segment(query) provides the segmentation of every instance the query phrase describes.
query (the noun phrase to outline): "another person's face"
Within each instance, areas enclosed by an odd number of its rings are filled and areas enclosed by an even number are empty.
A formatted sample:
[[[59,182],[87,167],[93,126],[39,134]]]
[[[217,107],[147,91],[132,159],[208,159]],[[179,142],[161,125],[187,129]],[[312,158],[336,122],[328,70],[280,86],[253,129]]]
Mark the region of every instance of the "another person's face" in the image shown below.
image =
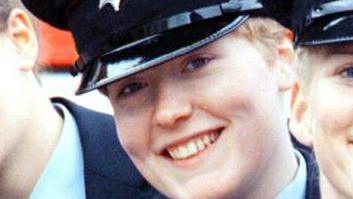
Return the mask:
[[[321,180],[328,181],[335,190],[341,193],[348,194],[344,197],[353,197],[353,44],[344,46],[328,47],[333,49],[327,52],[321,51],[314,54],[310,55],[311,62],[309,67],[314,67],[311,70],[310,82],[306,84],[301,84],[304,88],[302,88],[304,95],[307,105],[306,117],[303,121],[307,120],[309,137],[311,135],[312,142],[319,166],[323,175]]]
[[[134,163],[150,183],[169,197],[174,198],[203,198],[240,197],[249,192],[260,183],[268,183],[265,176],[269,177],[273,163],[277,157],[276,152],[281,151],[279,141],[285,129],[279,128],[286,122],[281,120],[281,110],[278,83],[278,73],[265,60],[262,53],[247,39],[239,35],[229,35],[200,49],[143,72],[139,73],[108,86],[109,97],[114,108],[120,141]]]
[[[7,32],[0,32],[0,55],[1,61],[0,68],[1,66],[0,79],[0,91],[1,95],[0,100],[0,143],[1,147],[0,154],[0,163],[4,161],[8,153],[12,150],[16,140],[21,136],[18,132],[16,128],[16,124],[18,121],[17,116],[21,113],[17,112],[18,107],[19,109],[17,102],[20,101],[16,98],[22,97],[19,92],[18,85],[15,83],[18,81],[19,75],[18,64],[19,58],[14,45],[11,41]]]
[[[28,103],[24,103],[25,99],[30,100],[31,96],[28,91],[28,88],[26,80],[27,77],[25,73],[33,66],[26,65],[30,62],[34,63],[36,52],[36,46],[28,43],[33,41],[35,39],[29,36],[28,21],[22,22],[29,18],[22,18],[25,15],[23,11],[17,10],[12,12],[8,23],[10,24],[6,30],[0,32],[0,83],[0,164],[7,158],[8,154],[14,150],[14,146],[19,146],[18,140],[23,137],[24,127],[28,122],[23,120],[29,110]]]

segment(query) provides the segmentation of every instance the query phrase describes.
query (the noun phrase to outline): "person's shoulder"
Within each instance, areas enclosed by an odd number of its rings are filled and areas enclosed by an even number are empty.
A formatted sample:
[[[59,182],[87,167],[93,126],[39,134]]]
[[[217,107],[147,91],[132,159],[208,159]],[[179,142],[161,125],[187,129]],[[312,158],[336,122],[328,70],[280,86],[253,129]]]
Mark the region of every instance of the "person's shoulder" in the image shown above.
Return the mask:
[[[111,115],[93,110],[90,109],[77,104],[67,99],[58,97],[56,97],[51,99],[52,103],[57,103],[62,105],[65,106],[77,121],[79,123],[83,120],[85,124],[86,122],[90,120],[95,120],[94,124],[101,123],[101,122],[108,123],[106,122],[113,124],[114,122],[113,118]]]
[[[57,103],[65,106],[73,116],[77,124],[84,156],[84,164],[86,191],[87,197],[92,198],[164,198],[154,188],[150,186],[137,170],[123,149],[117,137],[117,135],[113,117],[110,115],[85,108],[69,100],[62,98],[53,98],[51,103]]]

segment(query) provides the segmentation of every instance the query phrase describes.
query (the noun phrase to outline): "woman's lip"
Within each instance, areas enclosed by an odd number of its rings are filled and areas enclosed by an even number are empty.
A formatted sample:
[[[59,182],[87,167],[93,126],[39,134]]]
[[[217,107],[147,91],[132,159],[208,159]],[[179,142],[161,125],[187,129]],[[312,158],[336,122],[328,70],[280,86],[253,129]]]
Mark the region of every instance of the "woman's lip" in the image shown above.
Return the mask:
[[[213,131],[217,131],[218,135],[218,138],[213,143],[208,146],[203,150],[199,152],[184,159],[177,160],[170,157],[170,156],[166,154],[166,150],[162,155],[163,159],[165,160],[174,166],[182,168],[192,168],[195,166],[207,156],[209,155],[209,154],[214,148],[217,144],[219,140],[221,135],[223,132],[224,128],[220,128]],[[206,131],[209,132],[211,131]]]
[[[180,145],[185,144],[191,140],[196,139],[194,138],[200,137],[204,135],[209,134],[216,131],[218,132],[222,131],[225,127],[216,127],[218,128],[207,129],[209,130],[200,131],[197,133],[192,134],[192,136],[185,137],[177,140],[178,141],[173,141],[173,142],[166,145],[160,150],[160,153],[164,153],[168,148],[171,148],[176,147]]]

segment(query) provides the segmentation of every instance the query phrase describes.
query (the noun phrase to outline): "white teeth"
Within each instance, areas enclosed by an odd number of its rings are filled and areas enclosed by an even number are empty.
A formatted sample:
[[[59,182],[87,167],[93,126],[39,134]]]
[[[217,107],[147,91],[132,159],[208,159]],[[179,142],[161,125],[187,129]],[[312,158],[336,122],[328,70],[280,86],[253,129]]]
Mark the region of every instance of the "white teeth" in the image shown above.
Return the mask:
[[[211,144],[211,140],[209,136],[203,136],[202,141],[203,139],[203,141],[206,145],[210,145]]]
[[[186,143],[175,147],[168,148],[167,150],[169,154],[172,158],[176,160],[185,159],[202,151],[217,140],[218,136],[216,132],[201,136]]]
[[[180,146],[182,147],[177,147],[179,148],[178,152],[180,153],[178,155],[177,153],[177,158],[183,158],[187,157],[189,153],[188,152],[187,148],[184,146]]]
[[[176,158],[176,156],[173,151],[169,151],[170,156],[174,159]]]
[[[189,152],[189,153],[194,154],[196,154],[198,151],[197,146],[195,142],[190,142],[187,144],[187,148]]]
[[[197,145],[199,151],[200,149],[200,151],[204,149],[206,147],[202,141],[200,140],[198,140],[196,141]]]

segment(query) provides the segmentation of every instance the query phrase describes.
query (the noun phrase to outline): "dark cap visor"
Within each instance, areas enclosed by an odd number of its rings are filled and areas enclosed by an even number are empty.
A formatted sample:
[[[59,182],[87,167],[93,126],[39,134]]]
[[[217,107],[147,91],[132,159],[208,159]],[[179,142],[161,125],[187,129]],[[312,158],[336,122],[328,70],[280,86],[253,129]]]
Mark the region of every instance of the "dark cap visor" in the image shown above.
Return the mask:
[[[306,17],[303,23],[303,27],[299,27],[297,34],[296,45],[303,46],[314,46],[319,45],[340,43],[349,42],[353,41],[353,0],[335,0],[322,3],[319,5],[312,8]]]
[[[102,87],[121,79],[153,67],[204,46],[231,32],[244,23],[249,17],[249,15],[239,15],[241,16],[223,17],[205,21],[164,32],[160,34],[156,34],[134,42],[128,45],[123,46],[106,53],[94,61],[88,64],[86,68],[83,72],[82,81],[77,93],[80,94]]]
[[[297,45],[302,46],[314,46],[327,44],[351,42],[353,41],[353,12],[347,14],[343,14],[331,16],[323,18],[306,28],[306,30],[300,35],[298,37]]]

